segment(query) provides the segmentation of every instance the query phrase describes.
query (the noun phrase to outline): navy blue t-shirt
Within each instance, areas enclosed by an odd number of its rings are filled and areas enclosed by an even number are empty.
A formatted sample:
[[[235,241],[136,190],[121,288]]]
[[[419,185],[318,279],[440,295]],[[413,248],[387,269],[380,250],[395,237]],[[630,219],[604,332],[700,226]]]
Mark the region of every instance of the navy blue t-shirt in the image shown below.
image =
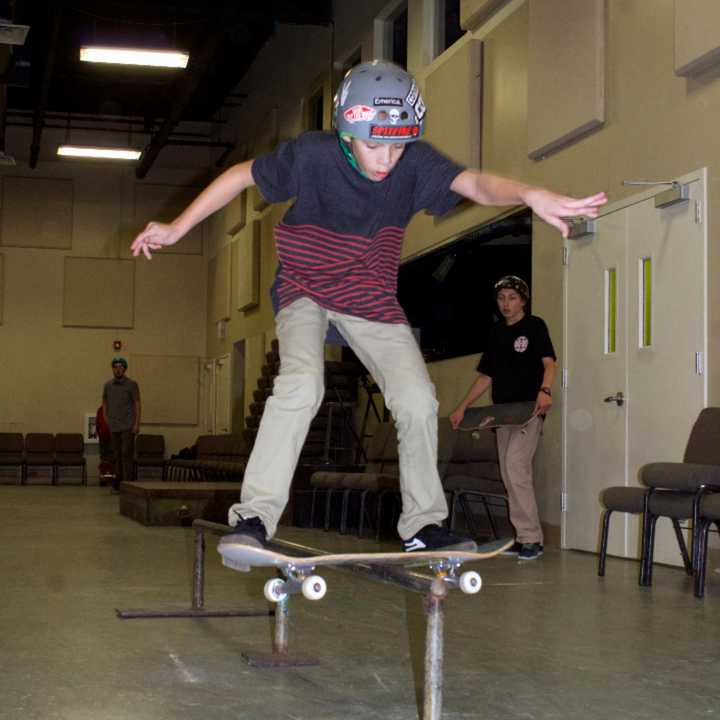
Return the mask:
[[[544,369],[542,359],[546,357],[556,359],[554,348],[545,322],[537,316],[527,315],[515,324],[508,325],[503,321],[496,323],[492,328],[486,349],[477,367],[477,371],[492,378],[492,398],[494,403],[505,403],[535,400],[542,384]]]
[[[275,229],[279,265],[274,289],[281,309],[301,297],[308,297],[322,307],[380,322],[408,323],[396,297],[398,268],[405,229],[414,214],[423,208],[435,215],[443,214],[455,206],[461,197],[449,189],[452,182],[463,169],[423,141],[409,143],[392,172],[380,182],[371,181],[352,168],[344,156],[335,133],[310,132],[279,145],[273,153],[256,158],[251,172],[257,187],[268,202],[280,202],[295,198],[295,202]]]

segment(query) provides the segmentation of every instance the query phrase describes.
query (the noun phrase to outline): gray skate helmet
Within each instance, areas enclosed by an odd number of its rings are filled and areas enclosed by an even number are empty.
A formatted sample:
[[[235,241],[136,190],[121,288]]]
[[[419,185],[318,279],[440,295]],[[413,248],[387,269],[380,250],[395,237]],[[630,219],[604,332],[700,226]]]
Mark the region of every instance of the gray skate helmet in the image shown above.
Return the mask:
[[[394,63],[375,60],[358,65],[348,71],[340,85],[334,100],[333,124],[342,139],[353,138],[378,142],[405,144],[418,140],[423,136],[426,108],[417,85],[412,76]]]
[[[528,286],[526,282],[517,276],[511,275],[507,275],[502,277],[495,283],[494,288],[496,298],[501,289],[510,289],[516,292],[527,302],[530,296]]]

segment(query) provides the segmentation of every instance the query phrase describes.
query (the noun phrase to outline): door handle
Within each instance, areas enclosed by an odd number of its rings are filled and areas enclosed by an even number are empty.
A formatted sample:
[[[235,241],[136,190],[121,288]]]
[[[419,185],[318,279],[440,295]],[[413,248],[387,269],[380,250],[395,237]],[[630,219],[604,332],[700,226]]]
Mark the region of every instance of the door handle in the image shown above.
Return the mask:
[[[604,398],[604,402],[607,403],[614,402],[620,407],[624,405],[624,396],[622,392],[619,392],[614,395],[609,396]]]

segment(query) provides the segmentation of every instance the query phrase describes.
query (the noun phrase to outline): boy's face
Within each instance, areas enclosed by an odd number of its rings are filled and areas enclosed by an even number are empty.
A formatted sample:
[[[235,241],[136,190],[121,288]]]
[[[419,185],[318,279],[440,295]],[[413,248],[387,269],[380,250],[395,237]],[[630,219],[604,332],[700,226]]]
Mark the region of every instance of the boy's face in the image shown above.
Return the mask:
[[[506,288],[499,291],[496,298],[499,311],[505,320],[507,324],[512,324],[522,318],[524,314],[524,310],[526,302],[522,296],[512,289]]]
[[[352,152],[361,170],[371,181],[380,182],[391,172],[399,160],[405,148],[405,144],[383,143],[361,140],[353,138],[351,142]]]

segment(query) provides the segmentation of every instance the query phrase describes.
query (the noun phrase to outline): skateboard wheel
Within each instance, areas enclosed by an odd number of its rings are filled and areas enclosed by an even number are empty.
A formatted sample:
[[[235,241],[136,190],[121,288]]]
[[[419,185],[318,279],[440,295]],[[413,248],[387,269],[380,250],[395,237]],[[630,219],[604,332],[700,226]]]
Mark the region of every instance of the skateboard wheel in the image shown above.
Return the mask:
[[[461,574],[459,580],[459,587],[463,593],[470,594],[474,594],[479,592],[482,586],[482,580],[480,575],[475,571],[468,571]]]
[[[327,589],[327,585],[325,581],[322,577],[315,575],[306,578],[302,584],[302,592],[305,598],[312,600],[319,600],[325,596]]]
[[[275,578],[267,581],[264,587],[264,594],[266,599],[270,602],[277,603],[282,601],[287,597],[287,593],[285,590],[285,582],[279,578]]]

